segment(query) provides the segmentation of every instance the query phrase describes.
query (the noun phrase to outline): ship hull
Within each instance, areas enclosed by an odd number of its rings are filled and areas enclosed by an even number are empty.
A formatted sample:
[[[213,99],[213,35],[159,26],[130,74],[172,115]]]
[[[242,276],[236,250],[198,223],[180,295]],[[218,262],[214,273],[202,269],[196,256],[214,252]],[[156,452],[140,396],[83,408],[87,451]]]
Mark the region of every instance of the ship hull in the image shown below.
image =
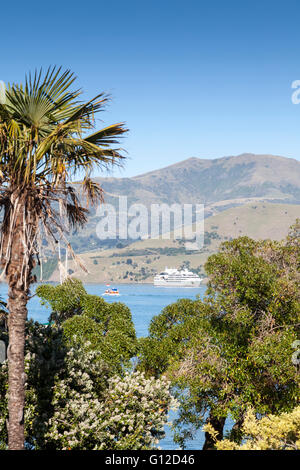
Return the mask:
[[[159,279],[161,280],[154,280],[154,286],[161,287],[199,287],[201,282],[201,279],[197,280],[175,281],[177,280],[171,281],[173,280],[165,280]]]

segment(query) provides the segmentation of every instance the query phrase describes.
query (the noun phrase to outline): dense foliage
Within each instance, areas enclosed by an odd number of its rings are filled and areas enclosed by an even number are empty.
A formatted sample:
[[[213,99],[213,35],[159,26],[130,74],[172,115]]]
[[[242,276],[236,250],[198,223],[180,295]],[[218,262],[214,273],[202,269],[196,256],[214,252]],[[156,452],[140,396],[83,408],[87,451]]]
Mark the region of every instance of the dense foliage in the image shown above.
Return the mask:
[[[300,450],[300,407],[298,406],[289,413],[283,413],[278,416],[270,415],[258,420],[252,410],[248,411],[245,417],[243,429],[244,442],[240,445],[227,439],[220,441],[216,441],[216,448],[219,450]],[[214,436],[216,431],[208,424],[205,429]]]
[[[250,405],[258,415],[275,414],[291,411],[299,402],[300,395],[298,370],[292,359],[294,351],[293,344],[299,334],[300,316],[300,250],[299,226],[297,222],[284,242],[258,241],[243,237],[222,244],[219,252],[208,259],[205,267],[209,277],[209,283],[205,298],[194,301],[183,299],[165,308],[161,314],[152,319],[149,336],[143,339],[140,366],[146,373],[159,375],[167,374],[176,390],[181,403],[176,440],[183,445],[186,438],[192,436],[195,429],[209,422],[217,432],[217,438],[222,439],[225,420],[230,415],[235,422],[230,437],[238,442],[242,439],[245,414]],[[205,449],[213,446],[210,434],[206,433]]]
[[[36,290],[44,302],[51,306],[51,321],[47,326],[31,321],[26,324],[26,371],[25,384],[26,392],[25,435],[27,448],[54,450],[65,449],[148,449],[153,447],[164,434],[163,426],[167,421],[168,409],[176,404],[170,393],[170,383],[165,379],[158,379],[130,370],[130,360],[137,352],[137,342],[130,312],[126,306],[120,303],[108,304],[101,298],[88,295],[79,281],[67,280],[63,285],[55,287],[48,285],[41,286]],[[6,447],[7,437],[6,423],[7,417],[7,363],[0,365],[0,442],[2,447]]]
[[[86,348],[86,344],[89,343],[89,349],[96,351],[100,351],[102,359],[110,366],[111,371],[116,371],[120,372],[123,366],[129,366],[129,360],[137,354],[138,343],[135,333],[135,329],[131,317],[131,312],[125,304],[118,302],[111,304],[105,302],[103,298],[96,296],[87,294],[81,282],[82,281],[68,279],[61,285],[55,287],[50,285],[44,285],[37,288],[37,293],[44,303],[50,306],[52,311],[50,318],[55,324],[62,325],[66,342],[70,348],[71,347],[79,344]]]

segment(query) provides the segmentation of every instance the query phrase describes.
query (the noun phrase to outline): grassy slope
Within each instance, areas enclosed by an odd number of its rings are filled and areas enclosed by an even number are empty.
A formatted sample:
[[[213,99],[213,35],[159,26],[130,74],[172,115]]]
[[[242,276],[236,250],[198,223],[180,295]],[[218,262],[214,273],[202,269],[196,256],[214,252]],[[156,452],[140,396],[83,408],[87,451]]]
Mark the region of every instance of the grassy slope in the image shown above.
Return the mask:
[[[179,267],[185,262],[190,262],[190,268],[197,270],[204,277],[203,266],[208,256],[216,251],[221,241],[228,239],[246,235],[256,239],[270,238],[280,240],[286,236],[289,228],[300,215],[300,205],[260,203],[252,203],[247,205],[231,208],[205,220],[205,232],[216,232],[220,238],[211,240],[211,244],[206,244],[202,252],[188,252],[183,249],[183,245],[173,240],[146,240],[135,242],[129,247],[121,249],[87,252],[80,255],[89,271],[88,275],[77,269],[71,260],[68,266],[74,271],[73,276],[80,278],[86,282],[113,282],[117,283],[126,282],[152,282],[154,273],[167,267]],[[51,280],[58,280],[58,272],[57,271],[51,276]],[[165,248],[169,248],[169,255],[161,253]],[[177,249],[177,254],[171,254],[172,249]],[[134,273],[126,276],[127,271]],[[132,264],[127,264],[128,260],[132,260]],[[144,269],[145,274],[141,273]]]
[[[128,196],[128,208],[133,203],[142,203],[148,207],[155,203],[181,203],[201,203],[205,204],[206,216],[215,215],[219,212],[238,205],[253,204],[264,201],[276,203],[287,203],[300,204],[300,162],[293,159],[268,155],[243,154],[235,157],[227,157],[209,160],[205,159],[193,158],[144,174],[129,178],[95,178],[101,185],[105,192],[105,201],[118,209],[118,195]],[[87,224],[77,233],[70,237],[70,241],[76,253],[103,248],[103,242],[96,237],[96,226],[100,219],[96,212],[96,208],[90,207],[90,211]],[[115,246],[119,242],[106,241],[106,248]]]

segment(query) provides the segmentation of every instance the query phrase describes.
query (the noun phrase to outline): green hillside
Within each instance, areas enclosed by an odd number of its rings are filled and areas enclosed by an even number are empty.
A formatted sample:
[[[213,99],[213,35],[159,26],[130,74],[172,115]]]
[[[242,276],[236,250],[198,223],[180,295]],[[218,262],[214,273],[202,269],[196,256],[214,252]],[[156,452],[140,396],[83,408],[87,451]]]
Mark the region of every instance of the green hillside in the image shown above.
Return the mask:
[[[214,215],[231,207],[264,202],[300,204],[300,162],[294,159],[269,155],[243,154],[239,156],[209,159],[192,158],[161,169],[131,178],[95,178],[101,185],[105,192],[105,202],[113,205],[118,213],[118,196],[128,196],[128,207],[133,203],[142,203],[149,208],[152,203],[164,203],[168,204],[179,203],[205,204],[205,213],[206,217]],[[119,240],[100,240],[96,234],[96,226],[100,219],[95,208],[90,208],[90,213],[87,223],[83,229],[70,237],[72,245],[77,253],[104,248],[112,248],[119,244]]]
[[[186,266],[197,272],[204,278],[205,274],[203,266],[208,256],[216,251],[221,242],[233,238],[246,235],[256,239],[270,238],[280,240],[286,236],[289,228],[300,215],[300,205],[292,204],[276,204],[263,202],[265,203],[253,203],[228,209],[205,219],[205,245],[201,251],[187,251],[182,240],[153,240],[149,239],[138,241],[125,248],[120,249],[96,250],[83,253],[80,256],[88,270],[90,274],[86,275],[76,267],[73,261],[69,260],[69,268],[73,276],[81,279],[85,282],[112,282],[116,283],[129,282],[152,282],[154,274],[166,267],[175,267]],[[55,281],[59,279],[57,269],[49,279]]]

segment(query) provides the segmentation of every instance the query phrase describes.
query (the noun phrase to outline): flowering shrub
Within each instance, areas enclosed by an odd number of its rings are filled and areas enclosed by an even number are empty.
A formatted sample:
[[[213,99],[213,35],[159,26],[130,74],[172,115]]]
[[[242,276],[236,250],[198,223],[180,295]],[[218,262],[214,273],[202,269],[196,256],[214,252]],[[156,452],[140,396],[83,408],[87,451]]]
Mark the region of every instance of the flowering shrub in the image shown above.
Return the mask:
[[[26,444],[28,448],[53,450],[68,449],[76,450],[93,449],[105,450],[124,449],[152,449],[164,435],[163,428],[167,421],[168,409],[177,405],[170,393],[170,383],[164,379],[146,378],[142,372],[124,372],[118,375],[111,375],[111,369],[103,359],[101,351],[91,350],[89,342],[84,347],[80,344],[68,349],[64,345],[62,328],[45,326],[29,322],[27,327],[26,360],[26,395],[25,422]],[[1,446],[5,445],[7,438],[6,428],[7,410],[7,364],[0,365],[0,438]]]
[[[147,379],[142,372],[126,373],[123,377],[115,376],[107,380],[107,386],[102,390],[95,387],[94,382],[98,379],[97,375],[102,372],[95,360],[95,352],[89,351],[82,357],[79,351],[73,349],[68,352],[66,361],[69,373],[65,379],[57,381],[54,387],[54,398],[52,403],[55,411],[49,422],[49,427],[45,437],[48,443],[53,443],[54,449],[96,449],[101,450],[150,449],[164,435],[163,427],[167,420],[167,413],[170,406],[175,406],[175,402],[169,391],[169,383],[164,379],[157,380],[153,378]]]

